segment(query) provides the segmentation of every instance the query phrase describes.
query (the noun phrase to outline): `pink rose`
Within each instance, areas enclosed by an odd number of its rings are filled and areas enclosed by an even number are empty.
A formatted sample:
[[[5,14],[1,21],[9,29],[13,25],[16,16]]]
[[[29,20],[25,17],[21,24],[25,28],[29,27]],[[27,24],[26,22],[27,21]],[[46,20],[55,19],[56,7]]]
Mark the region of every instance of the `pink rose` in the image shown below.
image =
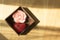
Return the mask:
[[[18,23],[24,23],[26,19],[26,15],[23,11],[19,10],[17,12],[12,15],[14,16],[12,16],[15,22]]]

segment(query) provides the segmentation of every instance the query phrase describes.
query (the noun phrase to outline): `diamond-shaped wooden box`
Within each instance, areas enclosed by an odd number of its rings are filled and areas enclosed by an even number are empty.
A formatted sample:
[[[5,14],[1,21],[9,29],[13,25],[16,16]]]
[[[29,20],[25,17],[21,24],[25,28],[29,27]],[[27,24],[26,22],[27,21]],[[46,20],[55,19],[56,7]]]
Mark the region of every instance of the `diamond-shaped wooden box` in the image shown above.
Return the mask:
[[[19,35],[19,34],[24,35],[26,34],[39,23],[39,21],[28,8],[24,7],[20,7],[17,9],[10,15],[5,19],[6,21],[15,32]],[[15,13],[19,10],[25,13],[26,15],[26,17],[25,22],[21,23],[20,22],[18,23],[15,22],[13,17],[11,17],[15,14],[17,14]],[[25,16],[21,17],[22,18]],[[19,17],[16,18],[14,19],[16,19]],[[21,12],[20,14],[22,14]],[[17,15],[19,16],[19,14]]]

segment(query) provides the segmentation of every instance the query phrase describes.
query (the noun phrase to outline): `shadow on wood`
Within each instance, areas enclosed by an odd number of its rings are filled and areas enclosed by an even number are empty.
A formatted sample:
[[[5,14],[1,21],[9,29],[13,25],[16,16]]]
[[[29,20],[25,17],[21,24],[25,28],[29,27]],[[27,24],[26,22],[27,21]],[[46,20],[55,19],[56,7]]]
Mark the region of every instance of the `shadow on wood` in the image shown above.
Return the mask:
[[[0,4],[2,4],[13,5],[24,6],[29,7],[27,6],[31,7],[44,8],[60,8],[60,0],[23,0],[25,1],[21,0],[0,0]],[[7,1],[8,1],[8,2],[7,3]]]

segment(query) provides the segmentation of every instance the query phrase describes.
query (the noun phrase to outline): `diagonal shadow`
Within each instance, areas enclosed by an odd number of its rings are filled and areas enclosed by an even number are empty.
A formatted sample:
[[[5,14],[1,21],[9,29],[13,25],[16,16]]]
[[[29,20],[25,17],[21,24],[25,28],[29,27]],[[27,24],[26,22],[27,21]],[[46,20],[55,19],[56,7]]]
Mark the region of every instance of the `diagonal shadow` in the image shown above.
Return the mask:
[[[0,32],[0,40],[9,40],[5,37],[4,37]]]
[[[51,31],[60,32],[60,28],[59,27],[51,26],[37,26],[33,29],[40,30],[41,29],[42,30],[46,30]]]
[[[47,8],[60,8],[60,0],[0,0],[0,4],[1,4],[14,5],[25,6],[29,7],[27,6],[32,7],[43,8],[47,7],[45,8],[49,7]],[[7,1],[8,1],[8,2],[7,3]]]
[[[37,26],[32,29],[39,30],[46,30],[51,31],[60,32],[60,28],[53,26]],[[6,23],[4,20],[0,20],[0,26],[4,27],[8,27],[7,26],[9,27]],[[2,24],[2,25],[1,26],[1,24]]]
[[[9,26],[4,20],[0,20],[0,26],[4,26],[5,27]]]

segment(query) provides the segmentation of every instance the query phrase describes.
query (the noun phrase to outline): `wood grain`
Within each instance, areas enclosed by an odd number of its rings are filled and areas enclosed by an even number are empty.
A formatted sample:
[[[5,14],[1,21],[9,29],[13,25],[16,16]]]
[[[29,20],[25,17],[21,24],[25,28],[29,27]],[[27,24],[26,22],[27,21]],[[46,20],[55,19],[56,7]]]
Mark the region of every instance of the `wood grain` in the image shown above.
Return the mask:
[[[33,29],[26,35],[17,35],[13,29],[8,25],[7,24],[5,21],[1,21],[0,19],[0,33],[4,35],[7,39],[12,40],[60,40],[60,32],[58,31],[53,31],[48,29],[46,30],[37,26]]]

